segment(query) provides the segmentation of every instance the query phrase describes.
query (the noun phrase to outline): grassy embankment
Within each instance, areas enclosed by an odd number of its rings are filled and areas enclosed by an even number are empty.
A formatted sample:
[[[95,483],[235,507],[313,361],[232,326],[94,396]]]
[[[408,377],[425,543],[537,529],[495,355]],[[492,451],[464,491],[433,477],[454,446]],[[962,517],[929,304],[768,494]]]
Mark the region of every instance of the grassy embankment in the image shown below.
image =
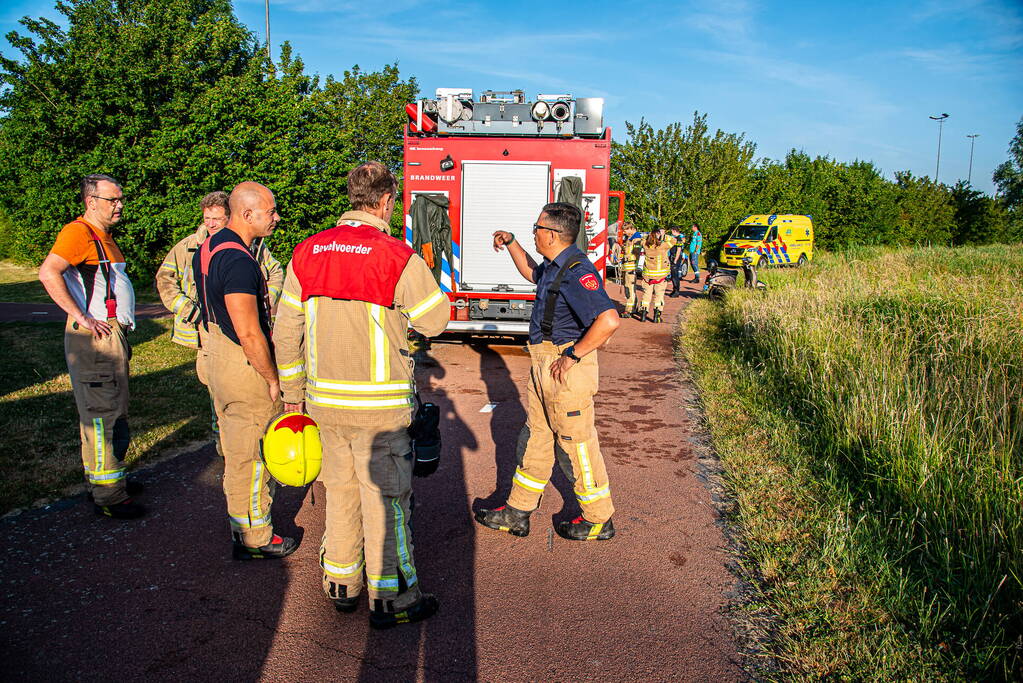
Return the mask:
[[[721,304],[702,300],[690,308],[678,342],[693,368],[734,503],[731,515],[745,549],[742,567],[758,588],[749,613],[773,616],[768,650],[785,678],[863,680],[1017,680],[1023,673],[1023,293],[1023,246],[969,249],[865,250],[822,258],[810,268],[763,273],[771,288],[765,293],[737,291]]]
[[[0,514],[43,497],[57,495],[82,481],[77,415],[63,354],[63,323],[1,323],[0,328],[0,348],[4,349],[5,362],[0,364],[0,432],[5,436],[0,443]],[[133,347],[130,419],[133,437],[127,460],[138,465],[198,439],[210,437],[210,412],[208,395],[195,378],[193,352],[169,341],[170,320],[139,320],[136,330],[128,335]],[[0,262],[0,301],[43,301],[34,270]]]

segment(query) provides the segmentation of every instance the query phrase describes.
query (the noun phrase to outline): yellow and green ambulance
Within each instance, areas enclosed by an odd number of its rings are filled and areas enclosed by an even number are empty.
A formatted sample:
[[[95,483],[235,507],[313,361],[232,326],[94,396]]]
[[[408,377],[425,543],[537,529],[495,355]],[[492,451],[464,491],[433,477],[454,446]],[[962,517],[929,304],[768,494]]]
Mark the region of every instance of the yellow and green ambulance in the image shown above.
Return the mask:
[[[811,216],[794,214],[777,214],[773,215],[751,215],[742,220],[736,227],[721,249],[721,263],[726,266],[740,267],[745,256],[750,256],[759,269],[768,265],[793,265],[798,267],[804,265],[813,259],[814,232]]]

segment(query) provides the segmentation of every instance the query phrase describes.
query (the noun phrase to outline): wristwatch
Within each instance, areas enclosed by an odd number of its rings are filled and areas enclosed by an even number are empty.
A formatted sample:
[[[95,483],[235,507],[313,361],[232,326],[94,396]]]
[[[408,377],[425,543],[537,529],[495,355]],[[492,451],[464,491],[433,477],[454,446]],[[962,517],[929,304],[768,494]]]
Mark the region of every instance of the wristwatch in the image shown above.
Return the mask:
[[[562,356],[566,356],[576,362],[580,362],[581,359],[575,355],[574,350],[574,345],[572,345],[563,350],[561,354]]]

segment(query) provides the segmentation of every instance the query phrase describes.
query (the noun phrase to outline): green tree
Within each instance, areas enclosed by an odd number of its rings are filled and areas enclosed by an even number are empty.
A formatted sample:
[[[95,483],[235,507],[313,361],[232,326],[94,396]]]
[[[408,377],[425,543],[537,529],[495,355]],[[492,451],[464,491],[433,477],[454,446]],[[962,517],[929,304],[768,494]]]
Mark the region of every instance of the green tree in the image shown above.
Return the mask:
[[[38,262],[45,254],[60,226],[82,211],[75,191],[79,177],[91,172],[108,172],[122,181],[129,199],[120,241],[136,273],[151,272],[155,258],[151,252],[185,219],[187,208],[178,200],[174,175],[189,147],[201,141],[184,135],[195,102],[222,78],[238,76],[258,64],[256,40],[234,19],[228,0],[163,0],[159,2],[96,0],[58,0],[56,8],[67,19],[67,31],[47,19],[21,21],[34,39],[12,31],[7,38],[25,57],[20,61],[3,59],[1,77],[7,86],[0,99],[4,114],[0,144],[0,161],[7,171],[0,180],[1,207],[17,228],[12,247],[15,256]]]
[[[1005,238],[1010,241],[1018,241],[1023,240],[1023,116],[1016,125],[1016,133],[1010,142],[1008,150],[1009,159],[998,166],[993,175],[993,180],[997,188],[998,200],[1008,213],[1007,218],[1008,224]]]
[[[953,241],[957,245],[975,245],[1010,241],[1009,228],[1009,218],[1003,205],[996,200],[973,189],[961,179],[951,190],[951,201],[955,211]]]
[[[949,244],[954,230],[955,210],[951,200],[951,194],[946,186],[935,182],[925,176],[916,178],[909,170],[895,173],[898,192],[898,231],[891,243],[899,245],[932,244]]]
[[[678,224],[688,227],[688,223],[695,220],[701,225],[708,244],[722,240],[729,228],[743,211],[755,145],[740,134],[725,133],[720,130],[710,134],[705,115],[695,111],[692,123],[683,129],[679,122],[657,131],[643,119],[637,126],[626,121],[628,140],[624,143],[614,143],[612,151],[611,182],[613,188],[627,192],[627,211],[633,221],[645,228]]]
[[[198,199],[211,190],[229,189],[242,180],[258,180],[274,190],[283,219],[272,245],[284,261],[298,240],[331,224],[346,206],[345,177],[350,168],[371,157],[400,169],[402,105],[416,96],[415,80],[402,80],[393,65],[372,74],[355,68],[321,86],[318,78],[305,75],[303,62],[284,43],[278,64],[268,64],[263,47],[234,17],[229,0],[69,0],[56,5],[69,24],[66,32],[47,19],[21,21],[33,38],[11,33],[7,38],[22,52],[23,60],[3,60],[1,77],[8,87],[0,98],[5,117],[0,124],[0,160],[9,170],[0,181],[0,209],[16,227],[9,250],[21,260],[38,261],[44,256],[60,226],[81,212],[75,191],[78,179],[89,172],[107,172],[121,180],[129,200],[118,238],[136,276],[149,277],[173,241],[196,228]]]

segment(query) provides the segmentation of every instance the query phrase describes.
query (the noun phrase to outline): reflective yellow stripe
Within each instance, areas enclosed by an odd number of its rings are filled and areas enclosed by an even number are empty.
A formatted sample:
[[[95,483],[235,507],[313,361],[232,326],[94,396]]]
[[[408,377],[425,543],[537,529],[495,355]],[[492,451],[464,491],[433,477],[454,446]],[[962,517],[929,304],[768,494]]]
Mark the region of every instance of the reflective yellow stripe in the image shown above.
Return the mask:
[[[349,577],[360,572],[364,566],[364,558],[360,553],[360,557],[355,562],[348,564],[340,564],[332,562],[321,556],[320,563],[324,572],[332,576],[343,578]]]
[[[413,391],[413,386],[411,382],[371,382],[337,381],[313,377],[309,381],[309,386],[325,392],[362,394],[369,393],[400,393]]]
[[[181,272],[175,263],[169,262],[164,262],[161,266],[162,269],[167,269],[177,273]]]
[[[305,375],[305,363],[303,358],[292,363],[286,364],[277,364],[278,375],[284,379],[289,379]]]
[[[412,396],[399,397],[382,399],[363,399],[352,397],[342,397],[320,394],[308,389],[306,399],[311,403],[331,407],[354,409],[387,409],[408,408],[412,407]]]
[[[263,474],[263,463],[258,459],[253,461],[252,480],[250,491],[250,515],[253,525],[263,517],[260,501],[260,494],[262,486]]]
[[[397,575],[375,575],[367,574],[368,582],[370,587],[377,591],[397,592],[399,587]]]
[[[596,538],[599,534],[603,527],[603,523],[595,523],[591,528],[587,536],[587,540],[591,540]]]
[[[447,297],[438,288],[432,294],[422,301],[406,311],[410,320],[415,320],[431,310],[442,301],[446,301]]]
[[[291,294],[286,289],[280,293],[280,301],[286,305],[296,310],[301,312],[303,309],[301,301],[298,298]]]
[[[581,505],[590,504],[598,500],[609,497],[610,495],[609,485],[596,489],[589,493],[576,496]]]
[[[394,514],[394,528],[399,568],[406,580],[406,584],[409,588],[417,582],[417,575],[411,560],[408,546],[407,531],[404,518],[404,512],[398,498],[392,498],[391,503]]]
[[[101,418],[93,418],[95,463],[95,471],[105,471],[105,443],[104,424]]]
[[[318,306],[318,297],[312,297],[307,299],[304,305],[306,329],[306,344],[307,366],[307,373],[314,377],[317,373],[317,367],[316,354],[317,348],[316,329],[316,322]]]
[[[518,466],[513,479],[513,483],[533,493],[542,493],[548,482],[534,478],[527,474]]]
[[[368,323],[370,340],[370,374],[374,381],[381,382],[387,381],[389,377],[388,341],[384,327],[384,309],[377,304],[366,303],[369,319]]]
[[[595,488],[595,484],[591,464],[588,455],[588,451],[585,443],[579,443],[577,447],[577,454],[582,472],[584,489],[587,491],[591,491]]]

